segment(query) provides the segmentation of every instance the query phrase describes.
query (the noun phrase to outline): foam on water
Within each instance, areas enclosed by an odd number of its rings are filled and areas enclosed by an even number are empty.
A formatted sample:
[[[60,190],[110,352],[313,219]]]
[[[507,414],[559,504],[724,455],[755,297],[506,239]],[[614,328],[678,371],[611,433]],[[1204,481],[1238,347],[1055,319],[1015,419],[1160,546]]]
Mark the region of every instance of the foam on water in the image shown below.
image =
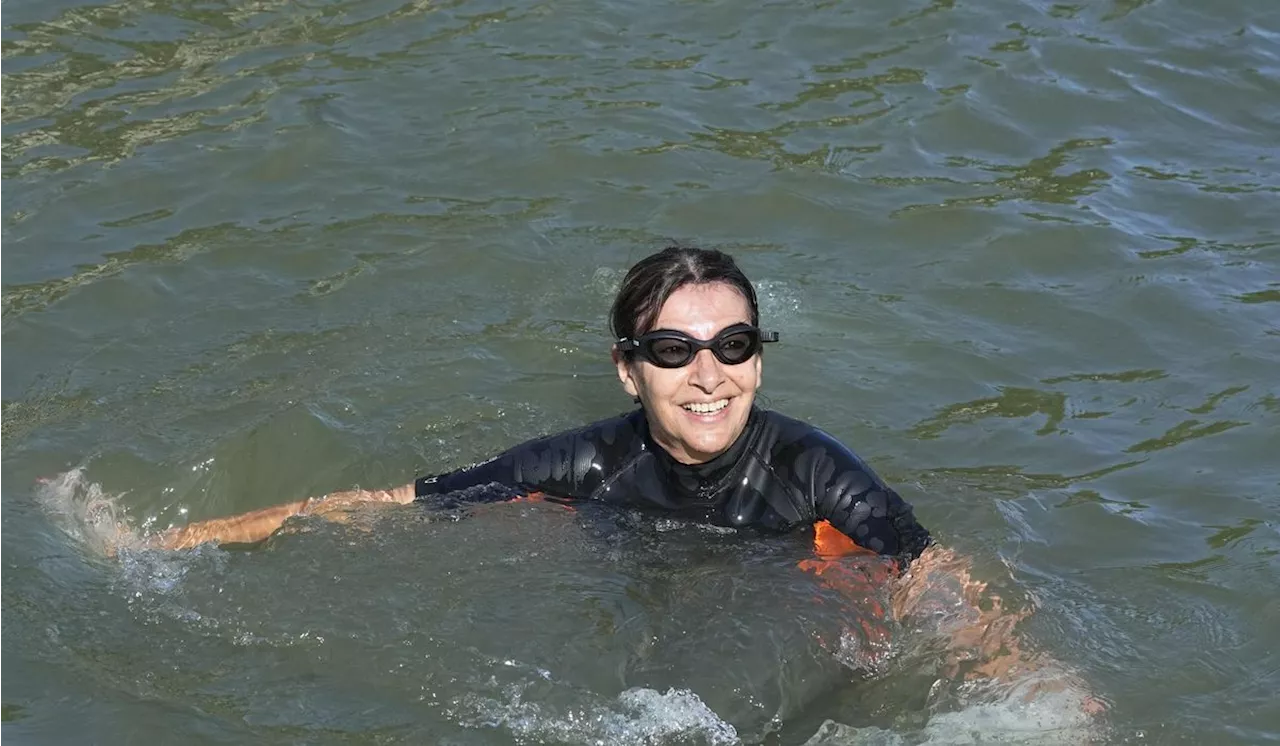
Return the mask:
[[[905,746],[909,744],[929,744],[937,746],[974,746],[980,744],[1055,746],[1076,746],[1100,741],[1099,726],[1084,711],[1084,700],[1076,693],[1064,691],[1037,696],[1030,703],[1014,696],[995,703],[970,706],[958,711],[934,714],[918,732],[905,734],[877,727],[854,727],[828,719],[804,746]]]
[[[521,701],[520,691],[511,691],[509,701],[470,696],[462,703],[475,712],[463,722],[474,727],[498,727],[507,729],[516,739],[536,742],[559,741],[576,743],[638,745],[689,743],[724,745],[740,743],[733,726],[719,718],[697,695],[687,690],[670,689],[665,693],[645,688],[634,688],[622,692],[614,701],[560,713],[547,706]]]
[[[554,742],[607,744],[742,744],[736,729],[713,712],[694,692],[672,688],[663,693],[643,687],[623,691],[615,700],[566,710],[522,700],[523,686],[508,687],[503,700],[471,694],[457,703],[470,714],[455,713],[465,725],[478,728],[502,728],[519,742]],[[905,746],[909,744],[933,744],[937,746],[967,746],[979,744],[1033,744],[1051,746],[1092,743],[1102,737],[1098,723],[1084,712],[1084,700],[1077,693],[1068,691],[1037,695],[1031,702],[1014,695],[997,702],[972,705],[958,711],[933,714],[918,730],[900,731],[876,727],[857,727],[828,719],[806,742],[804,746]]]

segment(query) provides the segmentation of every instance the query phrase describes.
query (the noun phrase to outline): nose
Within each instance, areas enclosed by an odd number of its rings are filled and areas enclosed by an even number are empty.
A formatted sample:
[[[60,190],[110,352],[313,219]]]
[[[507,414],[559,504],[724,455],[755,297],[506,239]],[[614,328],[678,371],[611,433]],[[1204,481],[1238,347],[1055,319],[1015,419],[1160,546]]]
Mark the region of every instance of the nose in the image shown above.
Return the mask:
[[[724,379],[724,372],[719,361],[709,349],[699,350],[690,364],[689,379],[690,383],[708,394],[712,393]]]

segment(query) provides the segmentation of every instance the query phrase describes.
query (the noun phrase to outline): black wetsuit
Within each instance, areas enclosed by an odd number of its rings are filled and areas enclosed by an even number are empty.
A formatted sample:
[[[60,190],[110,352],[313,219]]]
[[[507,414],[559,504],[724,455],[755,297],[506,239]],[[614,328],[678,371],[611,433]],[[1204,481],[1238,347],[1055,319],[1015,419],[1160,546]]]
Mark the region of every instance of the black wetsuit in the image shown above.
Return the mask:
[[[918,556],[931,542],[929,534],[914,518],[911,506],[883,482],[855,454],[831,436],[807,424],[767,410],[753,408],[746,429],[729,450],[709,462],[695,465],[680,464],[651,439],[643,409],[567,432],[526,442],[488,461],[460,471],[417,479],[414,489],[419,500],[497,483],[519,493],[539,492],[570,500],[597,500],[663,512],[678,517],[738,528],[758,527],[778,533],[825,519],[864,548],[906,561]],[[474,490],[478,500],[502,499],[491,490]]]

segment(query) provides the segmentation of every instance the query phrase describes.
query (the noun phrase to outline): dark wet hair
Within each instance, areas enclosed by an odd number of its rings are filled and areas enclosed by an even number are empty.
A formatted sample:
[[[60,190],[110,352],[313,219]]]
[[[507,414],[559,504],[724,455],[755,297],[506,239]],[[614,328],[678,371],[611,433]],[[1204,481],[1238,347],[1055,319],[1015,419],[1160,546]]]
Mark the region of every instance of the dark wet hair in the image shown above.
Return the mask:
[[[759,316],[757,296],[751,283],[730,255],[720,251],[690,247],[672,246],[639,261],[628,271],[615,298],[610,314],[610,326],[615,339],[636,337],[651,331],[663,305],[674,292],[685,285],[723,282],[736,288],[747,300],[751,313],[750,324],[759,326]]]

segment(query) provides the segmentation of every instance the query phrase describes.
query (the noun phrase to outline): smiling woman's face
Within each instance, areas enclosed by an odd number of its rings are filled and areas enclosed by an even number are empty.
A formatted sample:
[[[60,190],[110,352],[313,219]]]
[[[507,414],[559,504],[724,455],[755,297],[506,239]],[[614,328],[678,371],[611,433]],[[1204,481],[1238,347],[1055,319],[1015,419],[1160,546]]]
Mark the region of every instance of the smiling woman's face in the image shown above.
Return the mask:
[[[682,368],[666,369],[657,367],[637,356],[628,363],[615,348],[614,358],[620,380],[628,393],[639,398],[644,407],[653,440],[681,463],[704,463],[725,452],[744,431],[761,378],[762,357],[758,354],[738,365],[727,365],[720,362],[709,348],[699,351],[692,362]],[[651,331],[676,330],[702,340],[710,340],[728,326],[751,323],[751,312],[747,299],[733,286],[721,282],[682,286],[671,294],[662,307]]]

